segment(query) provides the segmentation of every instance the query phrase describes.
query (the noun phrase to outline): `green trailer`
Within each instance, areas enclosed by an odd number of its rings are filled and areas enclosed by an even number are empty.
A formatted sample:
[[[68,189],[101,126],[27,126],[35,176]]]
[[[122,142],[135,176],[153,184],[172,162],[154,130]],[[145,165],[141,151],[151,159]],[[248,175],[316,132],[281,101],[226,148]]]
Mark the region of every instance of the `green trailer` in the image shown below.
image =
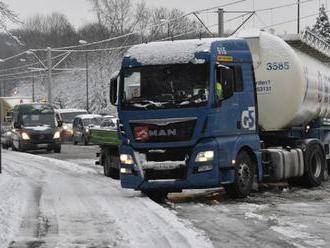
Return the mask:
[[[89,132],[90,132],[90,141],[94,144],[98,145],[100,147],[100,151],[101,152],[97,153],[98,160],[96,163],[104,167],[104,175],[111,178],[115,179],[119,179],[119,171],[120,167],[119,158],[119,154],[118,149],[121,142],[118,136],[117,128],[113,127],[107,127],[105,128],[91,128]]]

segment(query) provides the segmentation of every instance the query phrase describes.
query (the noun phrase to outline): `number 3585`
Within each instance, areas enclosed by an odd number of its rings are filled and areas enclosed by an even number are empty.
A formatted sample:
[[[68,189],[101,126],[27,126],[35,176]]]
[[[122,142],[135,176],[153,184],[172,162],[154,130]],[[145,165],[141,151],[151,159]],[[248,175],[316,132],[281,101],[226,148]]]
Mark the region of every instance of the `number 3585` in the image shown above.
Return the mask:
[[[274,70],[289,70],[290,68],[290,63],[288,62],[270,62],[266,64],[268,65],[267,66],[266,69],[270,71],[272,70],[276,71]]]

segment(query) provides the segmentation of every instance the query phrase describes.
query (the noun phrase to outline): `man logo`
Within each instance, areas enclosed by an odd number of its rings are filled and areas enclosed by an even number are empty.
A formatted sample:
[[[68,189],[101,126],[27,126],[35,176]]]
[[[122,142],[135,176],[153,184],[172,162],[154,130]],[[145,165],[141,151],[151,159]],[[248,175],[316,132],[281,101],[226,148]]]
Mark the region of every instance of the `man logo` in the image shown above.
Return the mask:
[[[177,133],[176,129],[168,129],[166,130],[162,129],[160,130],[149,130],[149,136],[152,137],[152,136],[154,137],[171,136],[176,136],[177,134]]]
[[[151,139],[153,137],[163,137],[176,136],[177,134],[177,130],[175,129],[159,129],[161,130],[154,129],[150,129],[150,127],[148,126],[142,126],[138,127],[135,127],[134,129],[135,139],[138,140],[143,141],[147,141]]]
[[[249,107],[247,111],[243,111],[241,116],[241,120],[242,126],[244,129],[252,130],[256,130],[256,120],[255,107]]]
[[[149,140],[150,136],[149,135],[149,127],[147,126],[139,126],[141,127],[136,127],[134,128],[135,138],[137,140],[142,140],[144,141]]]

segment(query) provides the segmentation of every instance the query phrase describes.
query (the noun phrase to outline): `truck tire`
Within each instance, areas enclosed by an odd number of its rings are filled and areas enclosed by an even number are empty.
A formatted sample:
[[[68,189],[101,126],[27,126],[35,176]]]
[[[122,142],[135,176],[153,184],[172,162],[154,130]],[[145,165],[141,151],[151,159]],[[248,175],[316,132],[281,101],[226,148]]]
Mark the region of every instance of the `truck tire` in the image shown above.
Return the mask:
[[[59,146],[55,146],[54,151],[56,153],[61,153],[61,145],[57,145]]]
[[[243,198],[247,197],[250,192],[251,192],[254,181],[255,175],[256,166],[249,154],[245,151],[244,150],[239,152],[236,159],[235,172],[235,176],[234,183],[230,184],[224,185],[225,190],[228,195],[233,198]]]
[[[326,163],[324,153],[321,147],[318,143],[311,143],[307,145],[304,155],[304,159],[305,165],[303,180],[303,186],[310,187],[315,187],[321,185],[322,180],[324,176],[324,171]]]
[[[110,153],[105,153],[102,160],[104,169],[104,175],[113,179],[117,179],[116,180],[120,179],[120,176],[119,169],[115,168],[114,163],[115,162],[112,157],[114,155],[108,154]]]
[[[168,195],[168,191],[162,190],[146,190],[142,191],[142,193],[149,197],[152,200],[158,203],[162,203],[163,202],[166,200]]]
[[[82,136],[82,140],[84,145],[87,146],[89,143],[89,141],[87,137],[86,136]]]
[[[3,143],[2,146],[2,148],[8,150],[9,146],[8,144]]]

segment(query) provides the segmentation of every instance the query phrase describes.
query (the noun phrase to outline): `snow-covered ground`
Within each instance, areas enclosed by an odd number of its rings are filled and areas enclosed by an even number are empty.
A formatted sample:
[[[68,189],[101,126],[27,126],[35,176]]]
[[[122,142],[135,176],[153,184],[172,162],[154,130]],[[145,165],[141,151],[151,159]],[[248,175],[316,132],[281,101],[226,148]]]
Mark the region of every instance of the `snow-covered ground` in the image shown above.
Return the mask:
[[[223,248],[244,247],[276,248],[289,247],[305,248],[314,247],[330,247],[330,183],[328,182],[321,187],[313,189],[302,189],[298,188],[288,189],[279,189],[275,187],[262,192],[256,193],[246,199],[240,200],[232,200],[227,197],[221,189],[213,190],[209,190],[202,192],[183,194],[175,194],[170,197],[171,202],[168,207],[179,213],[177,215],[190,221],[197,227],[205,231],[215,246]]]
[[[285,188],[272,187],[262,190],[243,200],[232,200],[227,197],[222,189],[200,190],[186,191],[180,194],[170,194],[169,201],[161,206],[144,197],[139,193],[122,189],[117,181],[110,180],[102,175],[102,168],[93,164],[94,159],[88,159],[83,156],[70,156],[64,153],[61,158],[68,161],[63,161],[27,154],[4,151],[4,172],[0,177],[0,248],[9,248],[42,247],[69,247],[177,247],[271,247],[330,247],[330,182],[324,183],[322,187],[313,189]],[[65,149],[79,153],[79,149],[85,153],[90,149],[94,152],[94,147],[69,147]]]
[[[0,176],[0,248],[35,247],[63,248],[80,247],[212,247],[212,244],[203,231],[197,229],[189,222],[178,218],[174,212],[157,204],[138,193],[121,189],[119,183],[104,177],[95,168],[29,154],[3,151],[3,172]]]

